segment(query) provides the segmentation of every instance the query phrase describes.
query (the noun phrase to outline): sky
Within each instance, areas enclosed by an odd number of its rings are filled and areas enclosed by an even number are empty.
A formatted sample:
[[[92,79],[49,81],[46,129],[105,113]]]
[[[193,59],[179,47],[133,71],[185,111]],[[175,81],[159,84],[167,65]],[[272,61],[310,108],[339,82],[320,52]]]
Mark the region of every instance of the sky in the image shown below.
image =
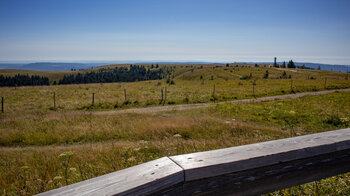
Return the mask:
[[[0,61],[110,61],[115,60],[146,61],[195,61],[218,62],[271,62],[276,55],[278,61],[287,61],[291,59],[298,62],[308,62],[350,65],[350,0],[344,0],[93,0],[0,0]]]

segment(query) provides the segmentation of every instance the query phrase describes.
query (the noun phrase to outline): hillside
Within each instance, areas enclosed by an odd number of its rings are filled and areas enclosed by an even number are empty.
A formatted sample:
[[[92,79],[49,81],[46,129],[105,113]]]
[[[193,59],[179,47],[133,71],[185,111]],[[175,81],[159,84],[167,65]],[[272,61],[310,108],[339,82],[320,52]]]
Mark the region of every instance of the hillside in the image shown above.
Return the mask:
[[[218,75],[217,70],[218,71],[223,73],[218,74],[223,76],[221,77],[229,77],[234,76],[238,77],[251,73],[248,71],[242,71],[247,69],[249,67],[255,67],[256,64],[240,63],[229,63],[230,71],[231,72],[227,72],[226,64],[132,64],[133,65],[144,66],[151,70],[157,69],[156,67],[157,65],[161,68],[175,68],[174,71],[173,76],[178,77],[181,75],[185,79],[200,77],[199,72],[203,71],[207,73],[203,74],[208,76],[211,72],[215,75]],[[0,75],[9,76],[13,76],[17,74],[23,74],[44,76],[49,78],[51,85],[54,81],[58,82],[65,75],[90,72],[91,71],[97,71],[101,69],[112,69],[118,67],[129,67],[131,64],[111,64],[107,65],[98,66],[94,68],[90,69],[79,70],[69,71],[39,71],[16,69],[0,69]],[[334,71],[330,71],[322,70],[321,72],[318,70],[310,70],[294,69],[298,72],[303,73],[302,75],[319,74],[326,76],[338,76],[343,74],[338,73]],[[258,66],[264,69],[270,65],[268,64],[258,64]],[[258,74],[257,69],[252,69],[253,73]],[[209,72],[206,72],[207,70],[209,68],[214,69]],[[242,67],[243,69],[239,71],[239,67]],[[193,74],[192,70],[195,71]],[[203,68],[206,68],[204,71]],[[288,69],[285,70],[288,72]],[[191,73],[188,72],[191,71]]]
[[[36,63],[0,63],[0,70],[3,69],[12,69],[21,70],[42,71],[67,71],[71,70],[90,69],[94,67],[104,65],[104,63],[71,63],[51,62],[38,62]]]
[[[165,156],[208,150],[272,140],[342,128],[350,126],[350,93],[339,89],[350,88],[350,75],[345,73],[319,70],[270,68],[264,64],[259,65],[251,64],[210,65],[204,64],[187,65],[161,64],[157,65],[145,64],[146,68],[152,70],[165,69],[170,71],[164,79],[132,82],[100,83],[17,87],[0,87],[0,97],[4,97],[4,112],[0,114],[0,174],[0,195],[31,195],[115,171]],[[109,69],[119,67],[130,68],[128,64],[101,66],[92,70],[76,71],[31,71],[19,70],[22,74],[44,75],[57,80],[67,74],[72,74]],[[348,191],[349,173],[337,177],[318,182],[318,190],[336,192],[334,186],[341,180],[341,193]],[[308,184],[281,191],[293,195],[301,195],[315,192],[315,188]],[[18,70],[0,70],[1,74],[17,74]],[[268,96],[284,95],[282,101]],[[299,97],[301,92],[312,92],[307,96]],[[331,90],[326,93],[317,91]]]

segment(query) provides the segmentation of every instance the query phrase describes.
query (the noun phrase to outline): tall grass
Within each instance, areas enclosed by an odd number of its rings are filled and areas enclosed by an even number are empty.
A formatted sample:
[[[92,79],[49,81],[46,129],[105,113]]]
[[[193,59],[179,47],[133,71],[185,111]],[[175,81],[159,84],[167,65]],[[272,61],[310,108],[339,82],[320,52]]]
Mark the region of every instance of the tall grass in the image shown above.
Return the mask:
[[[211,102],[213,86],[215,85],[216,89],[215,94],[217,101],[221,101],[265,96],[286,94],[298,92],[325,90],[324,85],[325,76],[327,79],[327,89],[350,88],[350,79],[346,80],[347,75],[343,73],[323,72],[319,72],[307,70],[302,70],[298,72],[291,72],[293,83],[293,90],[290,86],[291,82],[290,79],[277,79],[283,71],[270,68],[241,68],[232,67],[228,68],[197,68],[193,72],[189,71],[180,72],[174,79],[175,85],[168,85],[165,80],[159,81],[148,81],[128,83],[88,84],[36,87],[0,88],[0,96],[5,97],[5,115],[15,115],[24,113],[35,114],[38,112],[47,112],[51,110],[111,110],[124,108],[152,106],[159,105],[161,98],[161,89],[167,86],[167,100],[164,104],[179,104],[194,103]],[[252,73],[254,79],[250,80],[240,80],[238,76],[230,75],[232,74],[241,75]],[[265,70],[269,70],[270,75],[268,79],[262,79]],[[57,108],[53,108],[53,93],[56,92],[56,102]],[[92,93],[95,93],[95,106],[91,108]],[[254,96],[252,90],[252,80],[256,80]],[[307,80],[307,75],[312,75],[317,79],[313,80]],[[126,88],[127,99],[125,101],[124,92]],[[180,71],[176,70],[174,74]]]
[[[135,114],[95,115],[91,111],[100,110],[115,110],[127,108],[159,105],[161,98],[161,89],[167,86],[167,104],[211,102],[213,88],[215,84],[215,96],[218,101],[252,98],[252,81],[257,80],[254,93],[256,97],[293,93],[289,79],[278,79],[284,71],[262,67],[224,67],[193,65],[179,65],[171,75],[176,84],[167,84],[165,80],[127,83],[92,84],[34,87],[0,88],[0,97],[5,96],[5,113],[0,113],[0,195],[30,195],[84,180],[165,156],[216,149],[283,138],[300,135],[342,128],[350,126],[350,92],[343,92],[297,99],[245,104],[222,104],[211,108],[207,108],[153,113]],[[344,73],[329,72],[314,70],[297,70],[297,72],[286,71],[293,78],[293,92],[298,92],[324,90],[324,81],[327,76],[327,89],[350,88],[350,81]],[[305,194],[349,194],[350,176],[346,174],[313,184],[309,184],[277,192],[272,194],[294,195]],[[240,80],[241,76],[252,74],[252,80]],[[91,107],[91,94],[95,92],[95,105]],[[56,108],[53,108],[53,92],[56,93]],[[269,79],[262,79],[267,69],[269,72]],[[127,99],[124,98],[124,89],[127,89]],[[317,79],[310,80],[311,76]]]
[[[29,195],[41,192],[118,170],[165,156],[209,150],[265,141],[295,136],[291,129],[298,135],[349,127],[350,111],[350,91],[325,95],[305,97],[293,100],[283,100],[261,103],[254,103],[238,105],[234,104],[225,104],[210,108],[195,109],[183,111],[172,111],[149,114],[121,114],[104,116],[96,115],[86,112],[58,111],[34,115],[22,114],[17,117],[1,119],[0,130],[1,145],[0,156],[0,190],[2,195]],[[319,193],[340,194],[349,193],[349,176],[346,174],[318,182],[317,189]],[[303,186],[280,191],[272,194],[314,194],[316,189],[314,184],[308,184]],[[285,122],[286,117],[297,121]],[[341,123],[337,123],[339,118]]]

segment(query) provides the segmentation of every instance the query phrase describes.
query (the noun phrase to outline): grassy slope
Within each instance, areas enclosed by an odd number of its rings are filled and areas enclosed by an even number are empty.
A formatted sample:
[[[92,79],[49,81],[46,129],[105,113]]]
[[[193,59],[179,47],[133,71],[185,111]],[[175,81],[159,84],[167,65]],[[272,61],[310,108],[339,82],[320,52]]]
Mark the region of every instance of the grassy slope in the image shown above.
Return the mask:
[[[209,102],[214,83],[216,87],[215,93],[219,100],[239,99],[252,97],[252,80],[239,80],[239,76],[252,74],[255,79],[259,79],[255,88],[255,96],[263,96],[290,93],[290,79],[277,79],[283,71],[270,68],[232,67],[228,68],[212,66],[207,67],[179,65],[173,74],[175,85],[168,85],[163,81],[149,81],[129,83],[94,84],[36,87],[0,88],[0,96],[5,96],[5,113],[0,115],[0,186],[0,195],[7,194],[21,195],[38,193],[65,185],[67,180],[72,183],[128,167],[164,156],[208,150],[258,142],[317,132],[337,129],[350,126],[350,92],[332,94],[298,99],[246,104],[242,105],[224,104],[212,108],[165,112],[150,114],[121,114],[104,116],[91,114],[90,110],[83,109],[90,105],[92,92],[96,92],[95,105],[91,110],[112,110],[116,102],[121,108],[159,105],[160,89],[166,86],[168,90],[168,100],[176,103],[185,103],[186,96],[190,103],[201,102]],[[347,74],[314,70],[298,70],[298,72],[287,71],[293,78],[294,91],[324,90],[324,77],[327,77],[328,87],[335,88],[350,87],[350,80],[346,80]],[[283,191],[279,194],[291,195],[324,193],[337,194],[349,194],[350,177],[343,175],[317,184],[309,184]],[[68,177],[63,174],[67,156],[59,154],[70,151],[75,152],[68,166]],[[50,110],[52,103],[52,93],[56,91],[58,110]],[[127,88],[127,95],[132,104],[121,106],[124,99],[123,88]],[[267,69],[270,73],[270,79],[266,80],[261,79]],[[317,80],[306,80],[311,74]]]
[[[5,97],[5,105],[6,115],[15,115],[19,113],[23,113],[48,112],[53,105],[53,92],[56,92],[56,103],[60,110],[80,110],[89,108],[91,104],[91,99],[92,93],[95,93],[95,106],[92,110],[108,110],[132,107],[140,107],[158,105],[161,99],[161,89],[167,86],[167,97],[166,104],[196,103],[205,102],[210,102],[212,98],[213,88],[215,84],[215,96],[218,101],[249,98],[253,97],[252,88],[253,80],[240,80],[236,75],[242,76],[252,74],[256,82],[254,95],[258,97],[283,94],[291,92],[291,79],[277,79],[281,75],[283,71],[270,68],[260,68],[238,67],[205,68],[201,69],[198,65],[196,69],[184,66],[180,66],[173,72],[175,85],[170,85],[166,84],[165,80],[159,81],[147,81],[127,83],[88,84],[55,86],[21,87],[16,88],[10,87],[0,88],[0,95]],[[294,92],[299,92],[324,90],[324,75],[327,75],[327,88],[346,88],[350,87],[350,79],[346,79],[347,75],[343,73],[327,72],[321,72],[323,76],[320,75],[319,71],[299,70],[296,72],[290,72],[293,79],[293,88]],[[267,69],[270,73],[269,79],[261,79]],[[125,100],[124,95],[124,89],[126,89],[127,95],[128,105],[123,104]],[[307,80],[310,71],[316,80]]]
[[[71,151],[75,152],[69,165],[69,183],[75,182],[114,171],[164,156],[208,150],[258,142],[317,132],[337,129],[350,126],[350,92],[318,96],[306,97],[296,100],[284,100],[261,103],[254,103],[241,105],[225,104],[212,108],[183,111],[162,112],[154,114],[120,114],[112,116],[102,116],[92,115],[88,113],[62,112],[39,113],[35,115],[24,115],[14,119],[2,119],[1,128],[1,137],[2,145],[18,145],[23,147],[3,147],[0,152],[1,175],[0,183],[3,193],[36,193],[64,185],[65,181],[64,169],[61,164],[64,160],[59,155],[64,152]],[[318,191],[341,191],[348,194],[349,178],[343,176],[329,179],[327,183],[319,184]],[[309,184],[303,186],[304,194],[316,190]],[[290,122],[286,127],[285,120],[286,116],[301,120]],[[294,191],[301,192],[297,188],[285,190],[286,194]],[[343,120],[338,123],[334,120],[328,121],[334,118]],[[270,107],[274,107],[277,109],[272,111]],[[333,183],[332,188],[329,183]],[[334,188],[335,184],[338,188]]]

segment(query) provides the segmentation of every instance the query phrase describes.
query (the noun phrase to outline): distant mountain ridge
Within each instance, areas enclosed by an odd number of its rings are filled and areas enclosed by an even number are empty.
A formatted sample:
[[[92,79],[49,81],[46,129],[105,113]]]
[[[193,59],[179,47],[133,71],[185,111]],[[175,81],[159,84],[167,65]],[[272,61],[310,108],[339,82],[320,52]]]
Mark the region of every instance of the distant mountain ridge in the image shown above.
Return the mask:
[[[340,72],[344,72],[349,73],[350,71],[350,65],[335,65],[327,64],[311,63],[294,63],[298,66],[306,65],[305,66],[305,67],[313,69],[317,69],[320,68],[322,70],[335,71]]]
[[[82,69],[87,69],[103,65],[114,64],[121,64],[119,63],[128,64],[127,61],[103,62],[96,62],[91,63],[87,62],[88,63],[81,63],[77,62],[73,63],[65,62],[47,62],[25,63],[18,63],[0,62],[0,69],[19,69],[23,70],[44,71],[65,71],[73,69],[79,70]],[[299,62],[294,63],[298,66],[306,65],[305,67],[313,69],[318,69],[331,71],[344,72],[350,72],[350,65],[336,65],[315,63]],[[166,61],[130,61],[130,64],[212,64],[221,65],[226,63],[210,62],[190,61],[186,62]],[[233,63],[266,64],[271,64],[274,62],[235,62]],[[282,64],[282,61],[277,63]],[[233,62],[228,62],[229,64]]]
[[[88,68],[88,66],[84,64],[78,63],[58,63],[44,62],[40,62],[38,63],[30,63],[22,66],[22,69],[31,70],[50,71],[62,71],[74,69],[84,69]]]
[[[36,63],[20,64],[4,63],[0,63],[0,69],[19,69],[24,70],[43,71],[65,71],[75,69],[77,70],[82,69],[87,69],[98,66],[103,65],[103,63],[90,63],[92,64],[86,63],[74,63],[46,62],[38,62]]]

